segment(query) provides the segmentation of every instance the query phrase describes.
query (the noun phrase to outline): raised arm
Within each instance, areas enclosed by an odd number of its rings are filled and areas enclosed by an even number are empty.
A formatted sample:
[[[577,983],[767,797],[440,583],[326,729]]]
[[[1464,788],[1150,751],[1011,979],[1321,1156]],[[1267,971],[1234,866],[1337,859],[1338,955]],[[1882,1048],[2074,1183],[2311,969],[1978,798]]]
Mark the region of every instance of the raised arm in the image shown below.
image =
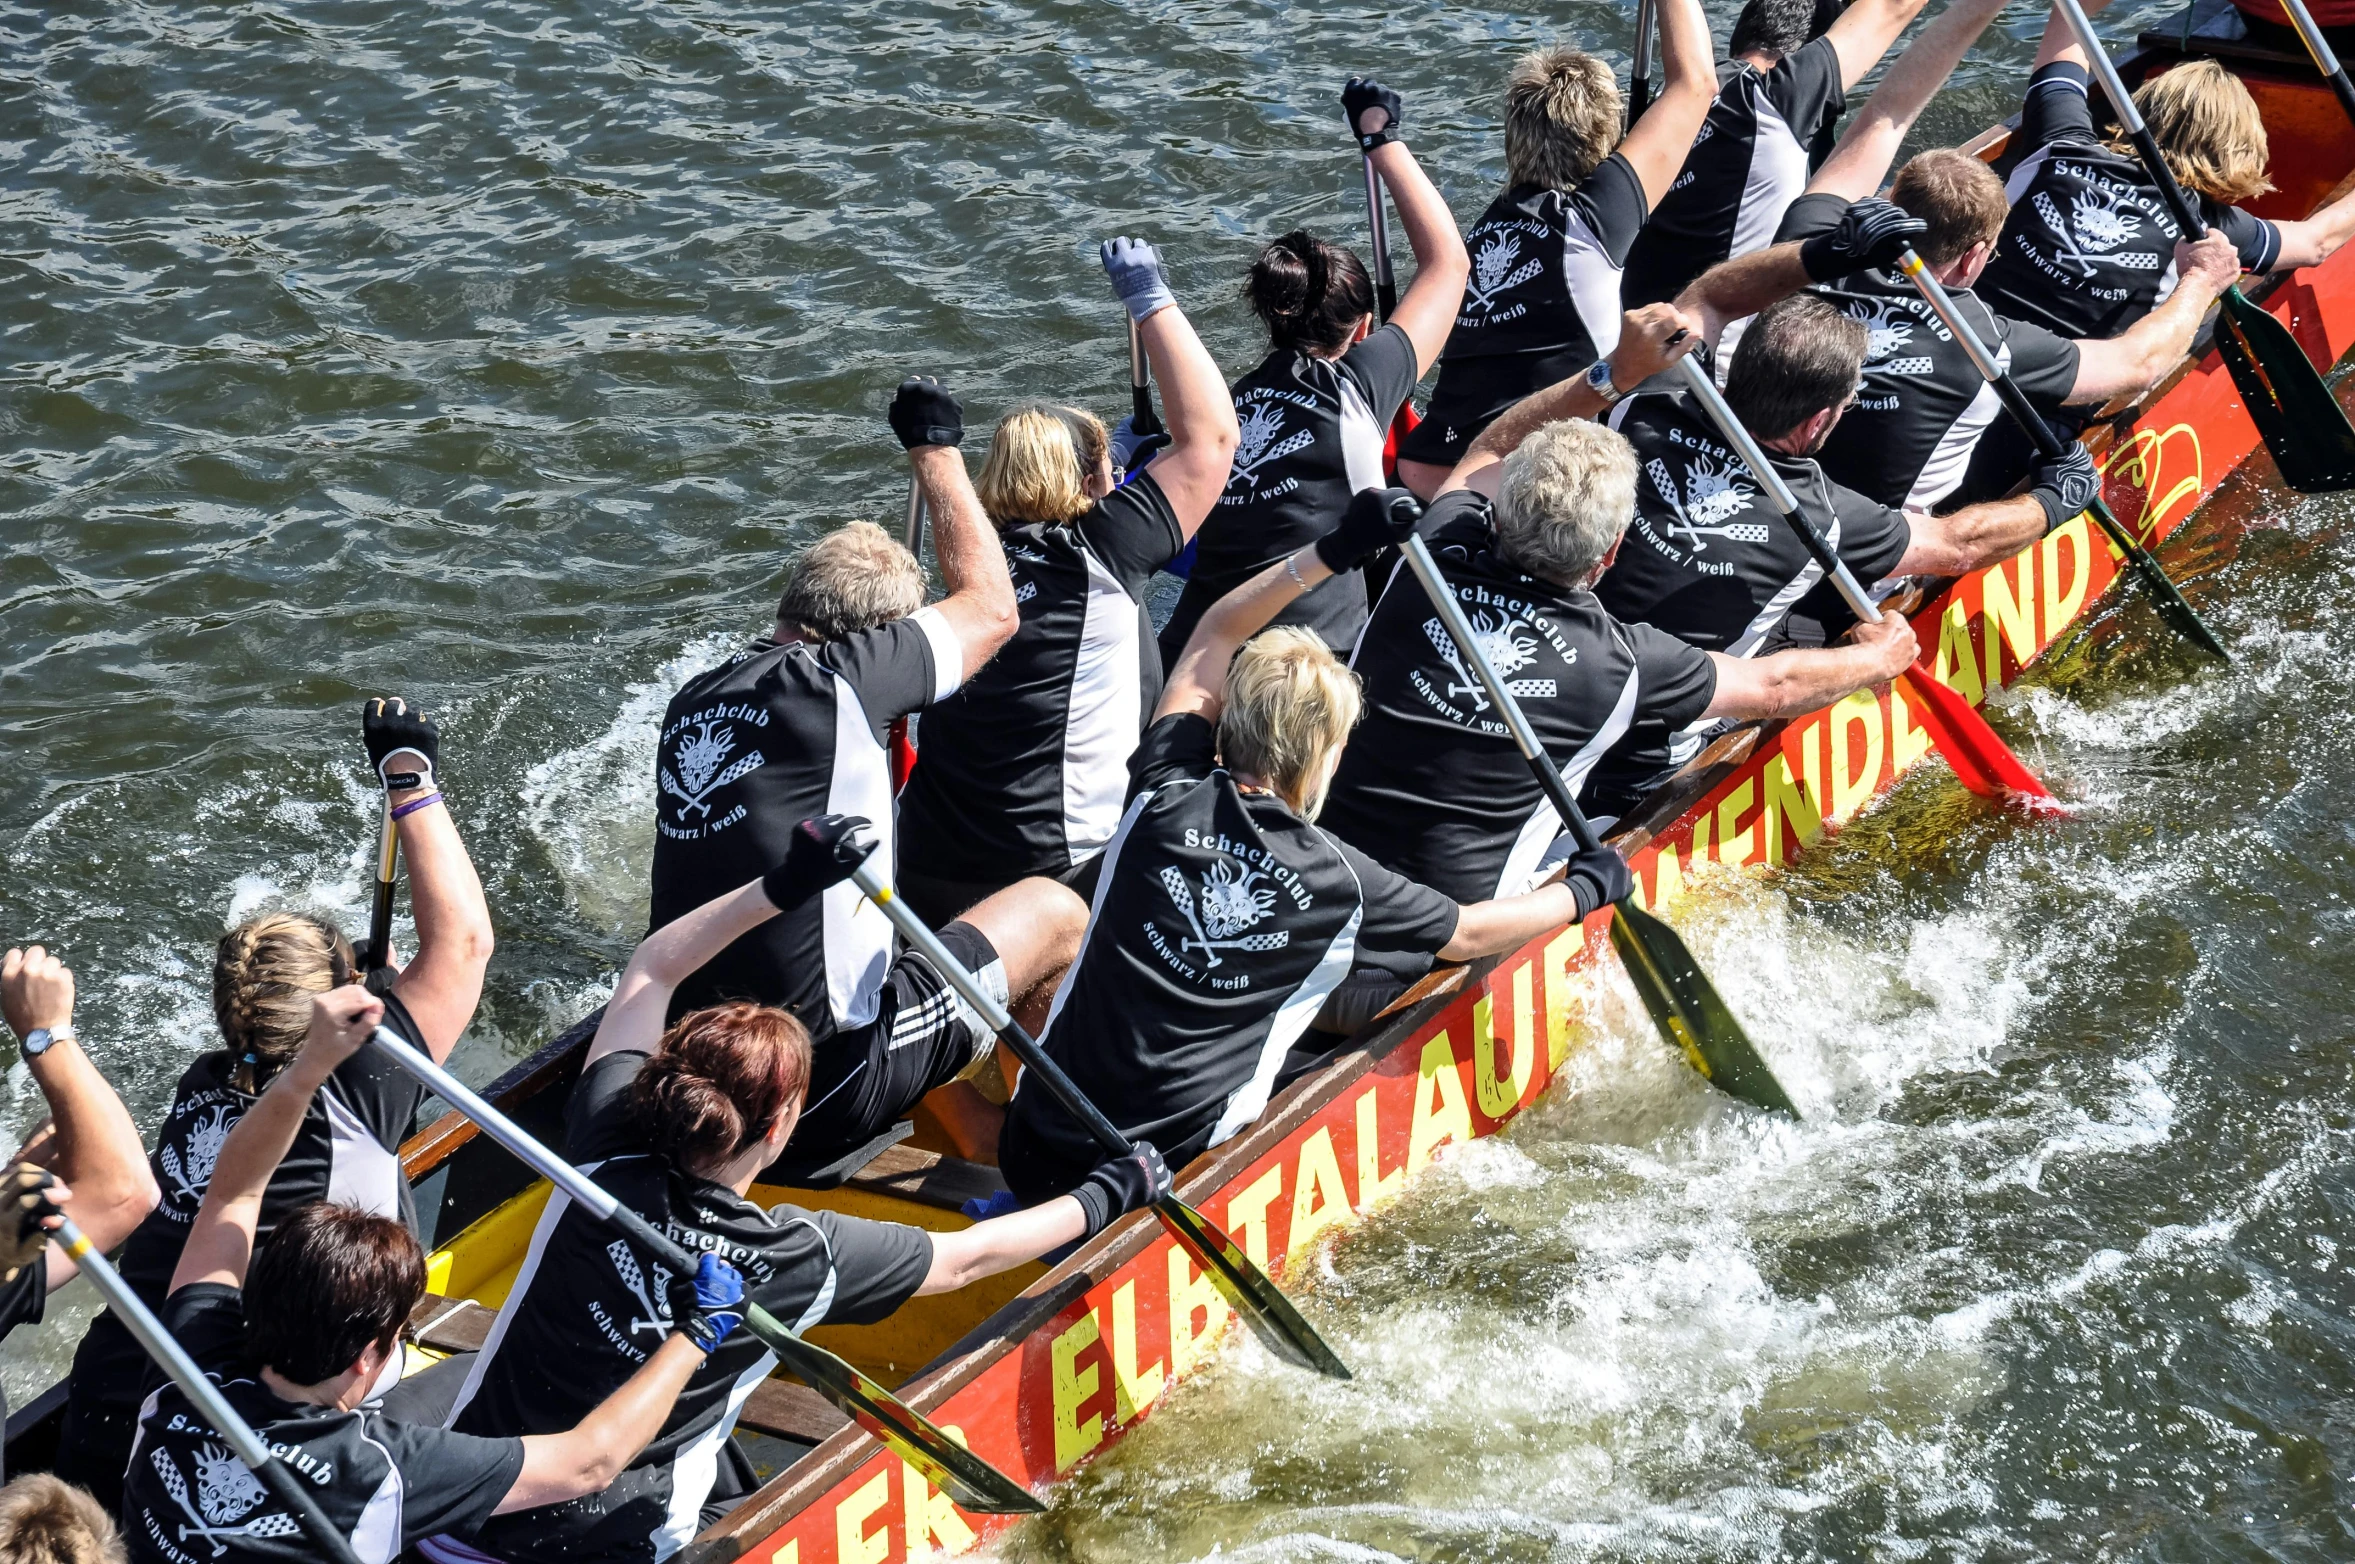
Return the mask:
[[[1929,99],[1941,88],[1959,61],[2004,6],[2005,0],[1955,0],[1904,50],[1808,185],[1806,194],[1834,193],[1853,201],[1878,193],[1904,141]],[[1835,35],[1868,1],[1861,0],[1831,29]]]
[[[2069,63],[2084,69],[2090,68],[2087,56],[2076,40],[2072,29],[2056,8],[2049,13],[2045,30],[2038,53],[2032,63],[2031,74],[2050,64]],[[2080,0],[2080,8],[2088,18],[2101,12],[2110,0]]]
[[[955,633],[963,651],[962,680],[973,677],[1019,628],[1020,620],[1001,543],[974,490],[959,448],[963,434],[962,407],[937,379],[911,376],[900,384],[889,414],[890,425],[907,452],[915,481],[932,518],[934,545],[949,596],[932,606]]]
[[[1713,40],[1698,0],[1660,0],[1658,12],[1665,85],[1617,148],[1640,178],[1648,208],[1656,207],[1682,169],[1692,145],[1718,93]]]
[[[1154,457],[1149,468],[1175,513],[1185,536],[1190,539],[1217,503],[1230,476],[1238,435],[1237,417],[1223,375],[1170,293],[1155,247],[1141,240],[1114,238],[1101,245],[1101,261],[1138,332],[1151,368],[1161,381],[1164,416],[1171,442]]]
[[[446,1061],[477,1007],[495,941],[484,891],[441,793],[438,765],[439,730],[427,714],[397,697],[372,699],[362,706],[362,738],[371,763],[381,781],[402,780],[413,784],[389,790],[401,852],[407,862],[418,945],[415,956],[401,970],[393,986],[436,1062]],[[389,952],[374,958],[389,965]]]
[[[1927,0],[1853,0],[1825,32],[1840,59],[1843,90],[1852,90],[1869,73],[1895,41],[1922,11]]]
[[[48,1123],[35,1133],[19,1156],[47,1168],[72,1189],[74,1219],[97,1246],[108,1251],[127,1237],[155,1206],[158,1196],[138,1130],[114,1090],[99,1073],[72,1035],[75,988],[73,973],[39,945],[0,957],[0,1003],[9,1026],[21,1041],[43,1028],[53,1036],[48,1048],[24,1061],[50,1111]],[[48,1247],[46,1286],[52,1291],[73,1278],[78,1268],[58,1245]]]
[[[2120,394],[2139,394],[2155,385],[2184,357],[2207,310],[2221,292],[2239,279],[2239,263],[2230,241],[2212,229],[2196,244],[2177,243],[2175,253],[2179,282],[2168,298],[2117,338],[2078,340],[2078,374],[2064,402],[2075,405],[2100,404]]]
[[[1469,488],[1493,497],[1502,460],[1539,428],[1562,419],[1600,416],[1613,404],[1580,373],[1531,394],[1494,419],[1473,442],[1442,486],[1440,492]],[[1624,313],[1619,343],[1607,359],[1614,391],[1621,397],[1701,345],[1701,318],[1668,304],[1652,304]]]
[[[1678,296],[1677,305],[1700,317],[1708,343],[1715,348],[1728,322],[1746,317],[1811,284],[1833,280],[1859,271],[1890,266],[1928,227],[1887,200],[1875,197],[1854,201],[1831,228],[1802,240],[1788,241],[1713,266]]]
[[[1398,94],[1376,81],[1352,77],[1343,91],[1343,102],[1362,151],[1390,193],[1416,261],[1417,275],[1391,317],[1415,345],[1418,373],[1427,373],[1444,347],[1458,311],[1469,272],[1468,255],[1450,209],[1403,142],[1396,138],[1403,111]]]

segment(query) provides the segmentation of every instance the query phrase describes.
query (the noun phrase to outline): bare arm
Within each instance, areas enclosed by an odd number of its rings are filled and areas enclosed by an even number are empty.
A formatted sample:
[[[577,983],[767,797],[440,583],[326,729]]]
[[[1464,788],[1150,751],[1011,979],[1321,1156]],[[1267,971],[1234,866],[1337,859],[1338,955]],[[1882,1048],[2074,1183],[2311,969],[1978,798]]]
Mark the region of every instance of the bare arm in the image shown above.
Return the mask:
[[[75,1041],[61,1039],[25,1063],[50,1110],[50,1121],[34,1134],[21,1156],[51,1170],[72,1189],[74,1220],[100,1249],[111,1250],[154,1208],[158,1195],[138,1130],[118,1096]],[[72,971],[38,945],[0,957],[0,992],[9,1025],[20,1039],[35,1029],[70,1030],[76,993]],[[78,1268],[59,1245],[46,1249],[46,1285],[51,1291],[73,1278]]]
[[[2355,234],[2355,193],[2349,193],[2306,219],[2276,223],[2282,248],[2271,269],[2278,271],[2316,265],[2329,258]]]
[[[1796,241],[1775,245],[1717,264],[1691,283],[1676,301],[1677,307],[1699,318],[1705,342],[1714,350],[1729,322],[1743,319],[1810,285],[1811,280],[1800,258],[1801,243]]]
[[[2239,275],[2238,259],[2228,240],[2212,230],[2197,244],[2175,246],[2179,284],[2166,300],[2122,334],[2110,339],[2080,339],[2077,375],[2064,401],[2069,404],[2099,404],[2121,394],[2138,394],[2157,384],[2184,356],[2209,306]]]
[[[409,865],[410,893],[418,940],[417,954],[401,971],[392,988],[416,1024],[434,1061],[445,1062],[474,1015],[494,946],[494,933],[481,883],[445,803],[416,810],[395,822],[400,848]],[[391,794],[395,806],[424,795],[412,788]]]
[[[1955,0],[1905,49],[1809,184],[1806,194],[1835,193],[1853,202],[1878,193],[1903,142],[1930,98],[1940,89],[1962,57],[2002,8],[2006,0]],[[1834,36],[1864,6],[1860,3],[1833,26]]]
[[[684,1387],[706,1358],[686,1335],[672,1334],[627,1381],[570,1430],[560,1434],[523,1436],[524,1460],[518,1477],[492,1513],[501,1514],[569,1501],[602,1491],[611,1484],[662,1428]]]
[[[1180,308],[1174,305],[1155,311],[1138,328],[1151,368],[1161,381],[1164,416],[1172,439],[1152,461],[1149,469],[1168,499],[1186,537],[1190,539],[1215,506],[1229,478],[1238,437],[1237,417],[1223,375]]]
[[[1416,276],[1391,318],[1414,342],[1418,373],[1427,373],[1444,347],[1458,311],[1469,272],[1468,255],[1457,226],[1445,202],[1404,143],[1393,141],[1374,149],[1372,164],[1391,194],[1417,265]]]
[[[1085,1234],[1086,1216],[1077,1200],[1065,1195],[1025,1210],[979,1222],[964,1230],[932,1233],[932,1263],[916,1295],[921,1296],[951,1291],[1028,1262]]]
[[[757,878],[698,907],[647,936],[635,950],[616,987],[584,1059],[584,1066],[617,1051],[651,1052],[660,1041],[670,1000],[677,986],[739,938],[778,914]]]
[[[2050,13],[2038,54],[2032,64],[2031,74],[2047,65],[2060,62],[2072,63],[2082,68],[2089,68],[2089,62],[2083,50],[2077,45],[2074,34],[2057,9]],[[2110,0],[2081,0],[2081,10],[2090,18],[2103,10]]]
[[[1858,625],[1848,644],[1818,649],[1796,649],[1744,660],[1709,652],[1717,677],[1716,689],[1704,718],[1764,719],[1789,716],[1821,709],[1856,691],[1896,676],[1908,667],[1919,650],[1910,625],[1902,615],[1888,612],[1877,625]]]
[[[954,631],[965,655],[961,678],[972,678],[1019,627],[1020,621],[1002,545],[975,492],[960,451],[956,446],[918,445],[907,453],[918,485],[932,517],[935,549],[949,596],[932,606]]]
[[[1437,954],[1441,961],[1461,962],[1513,950],[1544,933],[1561,927],[1578,917],[1576,894],[1565,882],[1558,880],[1523,894],[1462,906],[1455,933]]]
[[[1912,541],[1893,575],[1957,576],[2016,555],[2043,536],[2047,519],[2043,507],[2033,498],[2023,495],[1970,506],[1941,517],[1908,512]]]
[[[1660,0],[1658,15],[1665,80],[1661,91],[1616,150],[1632,165],[1644,189],[1647,208],[1656,207],[1676,178],[1718,93],[1713,40],[1698,0]]]
[[[1332,576],[1311,544],[1278,561],[1211,606],[1201,618],[1170,673],[1155,713],[1155,720],[1179,713],[1195,713],[1215,723],[1222,711],[1229,667],[1235,652],[1295,598]]]
[[[1529,395],[1500,415],[1475,439],[1439,491],[1469,488],[1493,497],[1502,460],[1539,428],[1564,419],[1601,416],[1610,405],[1578,374]],[[1702,320],[1672,305],[1654,304],[1624,313],[1620,343],[1609,357],[1613,385],[1625,394],[1699,347]]]
[[[1843,90],[1853,89],[1874,67],[1900,35],[1919,15],[1927,0],[1853,0],[1825,32],[1840,60]]]

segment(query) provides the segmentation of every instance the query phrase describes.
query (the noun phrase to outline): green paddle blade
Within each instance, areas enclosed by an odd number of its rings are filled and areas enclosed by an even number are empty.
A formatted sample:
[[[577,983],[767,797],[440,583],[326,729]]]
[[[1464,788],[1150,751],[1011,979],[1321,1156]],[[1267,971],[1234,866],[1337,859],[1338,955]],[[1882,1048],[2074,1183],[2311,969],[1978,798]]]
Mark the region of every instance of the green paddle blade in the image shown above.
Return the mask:
[[[863,1420],[897,1453],[963,1510],[981,1514],[1042,1514],[1046,1506],[1012,1480],[952,1440],[935,1425],[838,1356],[799,1337],[758,1304],[749,1307],[745,1326],[777,1355],[783,1367],[853,1417]]]
[[[1710,1083],[1745,1102],[1798,1117],[1798,1111],[1748,1038],[1742,1026],[1673,929],[1627,900],[1615,905],[1611,940],[1644,1004],[1662,1033]]]
[[[2123,525],[2098,497],[2087,512],[2127,559],[2152,596],[2156,607],[2178,632],[2215,657],[2230,661],[2229,653],[2148,550]]]
[[[1192,1206],[1170,1194],[1153,1206],[1156,1215],[1267,1349],[1290,1363],[1342,1380],[1353,1378],[1350,1371],[1259,1266],[1231,1237]]]
[[[2303,349],[2280,321],[2250,301],[2235,287],[2223,293],[2215,341],[2254,422],[2288,486],[2302,492],[2330,492],[2355,487],[2355,429]]]

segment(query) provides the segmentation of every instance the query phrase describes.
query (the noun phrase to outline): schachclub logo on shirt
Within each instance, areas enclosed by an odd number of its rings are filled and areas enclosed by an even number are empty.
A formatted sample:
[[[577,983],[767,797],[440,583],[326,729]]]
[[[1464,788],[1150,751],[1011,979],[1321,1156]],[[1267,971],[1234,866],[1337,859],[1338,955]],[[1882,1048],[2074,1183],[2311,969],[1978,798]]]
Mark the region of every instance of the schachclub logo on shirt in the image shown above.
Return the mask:
[[[1577,650],[1535,605],[1483,587],[1457,588],[1479,651],[1517,700],[1555,699],[1561,689],[1558,677],[1523,676],[1549,647],[1566,670],[1577,660]],[[1410,683],[1428,704],[1449,720],[1491,732],[1505,732],[1501,719],[1490,715],[1492,703],[1467,652],[1436,616],[1424,620],[1422,630],[1438,661],[1438,667],[1417,666],[1410,672]]]
[[[1865,371],[1897,375],[1931,374],[1934,361],[1927,355],[1903,353],[1904,349],[1915,345],[1915,334],[1925,326],[1942,341],[1950,339],[1938,322],[1918,318],[1926,307],[1914,301],[1862,297],[1844,302],[1843,311],[1866,327],[1868,339],[1864,360]]]
[[[156,1158],[166,1182],[166,1209],[183,1221],[189,1221],[202,1202],[223,1145],[242,1114],[234,1103],[221,1102],[192,1116],[185,1133],[168,1132]]]
[[[1768,542],[1771,530],[1762,523],[1730,520],[1748,509],[1759,493],[1752,471],[1728,450],[1679,429],[1669,429],[1667,435],[1676,464],[1659,455],[1644,462],[1646,479],[1673,519],[1657,529],[1639,505],[1635,524],[1648,542],[1681,565],[1690,563],[1704,573],[1731,575],[1734,568],[1729,559],[1703,559],[1714,539],[1743,544]],[[1682,547],[1671,541],[1681,537]]]
[[[672,1316],[666,1297],[673,1273],[659,1264],[652,1264],[650,1277],[625,1241],[616,1239],[604,1251],[628,1300],[620,1312],[630,1316],[626,1321],[602,1300],[592,1297],[586,1305],[592,1321],[611,1344],[631,1358],[642,1361],[653,1348],[639,1346],[636,1339],[642,1332],[649,1334],[653,1347],[659,1347],[672,1328]]]
[[[1259,473],[1266,467],[1315,444],[1316,431],[1305,428],[1286,433],[1286,409],[1276,392],[1260,391],[1241,411],[1238,426],[1238,443],[1222,504],[1249,503],[1281,495],[1299,487],[1297,478],[1286,477],[1262,490],[1259,486]]]
[[[1458,325],[1473,327],[1510,321],[1528,312],[1526,301],[1501,309],[1506,294],[1544,273],[1543,255],[1526,253],[1531,242],[1542,245],[1549,236],[1546,225],[1526,218],[1479,224],[1467,238],[1472,248],[1473,269],[1458,317]]]
[[[715,817],[718,793],[767,763],[763,751],[746,743],[739,727],[764,728],[770,720],[766,708],[743,702],[727,702],[684,716],[666,728],[659,741],[658,781],[667,806],[656,822],[661,834],[679,840],[693,840],[722,831],[745,818],[748,810],[741,804]]]
[[[1188,828],[1181,837],[1185,846],[1210,848],[1216,856],[1193,879],[1175,863],[1162,866],[1157,877],[1183,926],[1145,919],[1142,928],[1146,941],[1177,974],[1213,989],[1239,992],[1252,986],[1252,973],[1229,967],[1228,955],[1272,952],[1289,946],[1291,930],[1257,927],[1275,914],[1286,894],[1297,909],[1307,910],[1314,900],[1297,874],[1261,847],[1223,835]]]
[[[2041,237],[2030,227],[2014,235],[2020,252],[2043,273],[2096,297],[2114,301],[2127,297],[2129,289],[2088,286],[2090,281],[2106,269],[2157,273],[2166,259],[2160,250],[2124,249],[2130,243],[2170,240],[2173,230],[2150,195],[2089,165],[2055,159],[2052,172],[2083,182],[2070,194],[2066,213],[2052,192],[2039,189],[2029,202],[2046,233]]]
[[[185,1473],[168,1448],[160,1445],[150,1451],[151,1462],[163,1491],[186,1519],[179,1525],[142,1505],[142,1520],[149,1535],[172,1558],[194,1557],[164,1541],[165,1528],[173,1529],[177,1543],[202,1540],[216,1559],[226,1554],[228,1541],[242,1539],[279,1539],[299,1536],[301,1528],[293,1516],[283,1511],[254,1514],[269,1495],[259,1480],[224,1446],[206,1441],[187,1453],[191,1470]]]

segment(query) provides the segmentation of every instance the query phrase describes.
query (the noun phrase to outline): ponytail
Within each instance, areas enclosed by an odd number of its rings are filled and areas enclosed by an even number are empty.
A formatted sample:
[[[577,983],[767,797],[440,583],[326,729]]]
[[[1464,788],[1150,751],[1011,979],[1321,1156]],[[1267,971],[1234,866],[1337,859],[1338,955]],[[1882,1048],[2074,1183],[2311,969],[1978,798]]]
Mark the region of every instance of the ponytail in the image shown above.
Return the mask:
[[[1324,242],[1303,230],[1295,230],[1276,239],[1261,252],[1242,291],[1265,325],[1275,348],[1330,355],[1344,348],[1359,323],[1374,311],[1373,290],[1363,266],[1351,250]]]
[[[353,981],[357,971],[352,948],[338,929],[313,916],[272,912],[253,918],[224,935],[217,948],[213,977],[213,1009],[224,1043],[239,1056],[233,1080],[240,1091],[258,1092],[299,1049],[307,1031],[314,998]]]
[[[782,1117],[799,1112],[808,1087],[811,1059],[809,1036],[799,1022],[782,1010],[739,1001],[691,1012],[668,1030],[633,1082],[633,1101],[641,1127],[654,1150],[685,1172],[705,1172],[726,1163],[769,1132]]]

